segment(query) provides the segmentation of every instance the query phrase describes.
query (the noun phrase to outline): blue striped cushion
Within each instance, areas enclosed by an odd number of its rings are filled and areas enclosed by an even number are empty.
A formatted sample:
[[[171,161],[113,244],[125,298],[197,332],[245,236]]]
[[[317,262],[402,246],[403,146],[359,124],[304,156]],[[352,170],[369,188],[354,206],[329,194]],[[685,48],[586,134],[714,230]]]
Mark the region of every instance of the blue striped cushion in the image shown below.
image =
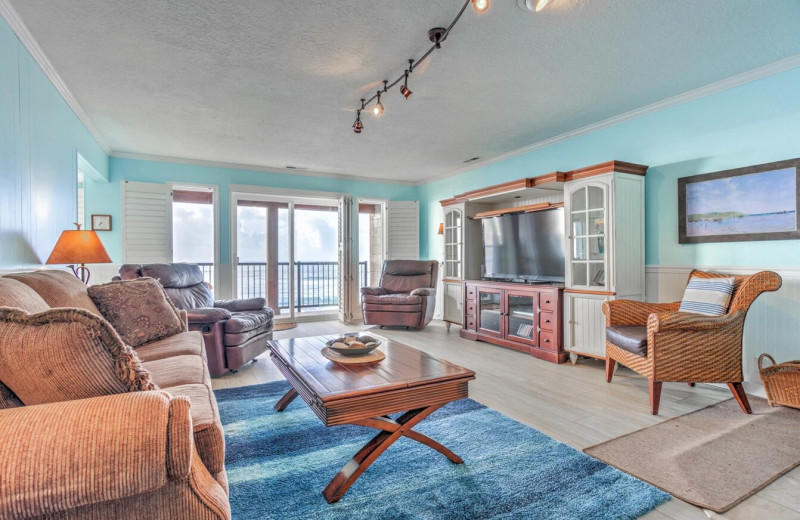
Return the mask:
[[[704,278],[692,277],[687,285],[680,308],[680,312],[686,312],[714,316],[726,314],[734,286],[734,277],[718,278]]]

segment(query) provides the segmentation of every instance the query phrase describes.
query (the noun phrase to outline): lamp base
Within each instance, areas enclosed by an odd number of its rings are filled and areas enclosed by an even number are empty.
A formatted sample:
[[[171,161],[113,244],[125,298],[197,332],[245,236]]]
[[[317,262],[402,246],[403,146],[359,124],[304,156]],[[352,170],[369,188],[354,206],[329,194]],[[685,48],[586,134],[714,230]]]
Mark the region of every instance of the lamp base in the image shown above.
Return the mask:
[[[83,263],[78,266],[74,265],[69,265],[73,272],[75,276],[79,279],[86,285],[88,285],[90,277],[90,270]]]

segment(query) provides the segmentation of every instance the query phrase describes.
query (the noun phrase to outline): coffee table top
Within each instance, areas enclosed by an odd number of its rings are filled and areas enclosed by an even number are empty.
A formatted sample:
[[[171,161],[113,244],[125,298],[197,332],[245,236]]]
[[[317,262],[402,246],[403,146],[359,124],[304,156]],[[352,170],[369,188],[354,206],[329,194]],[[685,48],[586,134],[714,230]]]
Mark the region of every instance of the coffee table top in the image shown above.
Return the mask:
[[[368,331],[370,335],[382,340],[379,349],[387,355],[384,360],[372,363],[343,365],[329,360],[320,353],[328,340],[343,336],[342,334],[291,339],[268,342],[273,355],[279,362],[297,375],[323,403],[357,396],[410,388],[455,380],[474,379],[474,371],[437,358],[414,348]]]

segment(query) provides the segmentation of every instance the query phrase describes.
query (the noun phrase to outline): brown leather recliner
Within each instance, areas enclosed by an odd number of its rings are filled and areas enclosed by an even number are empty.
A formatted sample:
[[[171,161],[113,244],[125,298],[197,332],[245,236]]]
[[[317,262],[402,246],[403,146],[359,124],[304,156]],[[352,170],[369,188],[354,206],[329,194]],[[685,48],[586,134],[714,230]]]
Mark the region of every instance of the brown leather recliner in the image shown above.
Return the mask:
[[[432,320],[435,306],[438,262],[434,261],[399,260],[388,260],[384,263],[379,287],[365,287],[361,288],[362,308],[364,323],[368,325],[395,326],[420,329],[425,327]]]
[[[214,300],[209,287],[204,283],[203,274],[198,265],[183,263],[160,263],[156,264],[124,264],[119,271],[121,280],[150,277],[159,281],[176,307],[187,311],[189,329],[202,332],[207,356],[209,372],[217,377],[229,371],[235,371],[242,366],[267,350],[267,341],[272,339],[274,311],[267,306],[264,298],[256,298],[236,300]]]

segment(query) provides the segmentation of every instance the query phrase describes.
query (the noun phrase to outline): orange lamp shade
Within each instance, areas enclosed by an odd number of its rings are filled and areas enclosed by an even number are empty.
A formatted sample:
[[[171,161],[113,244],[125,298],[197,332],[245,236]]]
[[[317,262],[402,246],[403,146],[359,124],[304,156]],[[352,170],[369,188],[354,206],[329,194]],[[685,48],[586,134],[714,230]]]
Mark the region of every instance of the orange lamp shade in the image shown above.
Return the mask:
[[[444,233],[444,223],[440,223],[438,229],[438,235],[443,235]]]
[[[111,263],[112,261],[95,231],[85,230],[65,230],[62,233],[45,264],[73,264],[96,263]]]

